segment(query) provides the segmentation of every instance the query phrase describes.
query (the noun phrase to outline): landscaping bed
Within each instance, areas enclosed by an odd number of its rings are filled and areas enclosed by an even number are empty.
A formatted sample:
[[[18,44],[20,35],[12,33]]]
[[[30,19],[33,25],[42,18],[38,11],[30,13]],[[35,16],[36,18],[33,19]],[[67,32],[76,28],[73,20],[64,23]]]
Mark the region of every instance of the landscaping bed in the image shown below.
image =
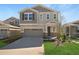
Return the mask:
[[[45,55],[79,55],[79,44],[71,42],[72,43],[67,42],[63,43],[61,46],[56,46],[54,42],[50,41],[44,41],[44,47]]]

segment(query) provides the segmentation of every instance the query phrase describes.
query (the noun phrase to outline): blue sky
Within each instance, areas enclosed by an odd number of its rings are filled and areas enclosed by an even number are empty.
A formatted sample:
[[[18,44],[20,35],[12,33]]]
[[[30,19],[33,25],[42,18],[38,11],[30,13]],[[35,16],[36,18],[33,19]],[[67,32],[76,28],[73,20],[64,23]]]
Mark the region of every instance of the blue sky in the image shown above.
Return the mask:
[[[43,4],[46,6],[55,10],[59,11],[64,18],[63,19],[63,23],[66,23],[71,22],[77,20],[79,20],[79,4]],[[12,16],[19,18],[19,13],[21,10],[21,9],[25,8],[29,8],[36,5],[32,4],[0,4],[0,20],[4,20]]]

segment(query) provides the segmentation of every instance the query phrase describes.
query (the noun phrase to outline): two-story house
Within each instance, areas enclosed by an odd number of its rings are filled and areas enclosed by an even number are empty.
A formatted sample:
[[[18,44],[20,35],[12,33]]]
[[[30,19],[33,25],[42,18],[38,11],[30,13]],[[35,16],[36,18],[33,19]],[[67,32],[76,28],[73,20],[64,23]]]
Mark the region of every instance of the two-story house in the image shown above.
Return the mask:
[[[35,6],[31,8],[26,8],[22,10],[21,9],[20,16],[20,24],[21,30],[23,34],[24,37],[41,37],[39,36],[43,37],[54,36],[56,36],[58,31],[57,30],[58,25],[60,16],[60,13],[57,11],[50,8],[46,7],[42,5],[38,5],[36,6]]]

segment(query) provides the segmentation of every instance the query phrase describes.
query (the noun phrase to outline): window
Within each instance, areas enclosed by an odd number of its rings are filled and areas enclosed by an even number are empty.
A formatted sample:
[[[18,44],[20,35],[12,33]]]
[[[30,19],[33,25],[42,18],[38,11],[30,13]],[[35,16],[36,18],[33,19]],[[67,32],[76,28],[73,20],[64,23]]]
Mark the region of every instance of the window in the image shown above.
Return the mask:
[[[77,26],[77,30],[79,30],[79,26]]]
[[[79,26],[77,26],[76,29],[77,32],[79,32]]]
[[[49,19],[49,14],[47,14],[47,19]]]
[[[56,14],[54,14],[54,19],[56,19]]]
[[[33,18],[33,14],[29,14],[29,20],[32,20]]]
[[[68,34],[69,32],[69,27],[68,27],[65,29]]]
[[[1,31],[7,31],[7,29],[1,29]]]
[[[7,30],[8,29],[0,29],[0,33],[5,33]]]
[[[24,14],[24,20],[28,20],[28,14]]]
[[[24,13],[24,20],[31,21],[29,20],[33,20],[33,16],[34,18],[33,13]]]

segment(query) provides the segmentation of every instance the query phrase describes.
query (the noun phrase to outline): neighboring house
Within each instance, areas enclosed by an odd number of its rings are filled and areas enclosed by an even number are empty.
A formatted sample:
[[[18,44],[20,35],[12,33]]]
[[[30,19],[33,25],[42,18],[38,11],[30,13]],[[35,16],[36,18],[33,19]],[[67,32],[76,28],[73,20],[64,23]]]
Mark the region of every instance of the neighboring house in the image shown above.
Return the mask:
[[[21,9],[20,16],[20,24],[21,30],[24,36],[27,37],[32,36],[35,37],[33,36],[37,37],[41,37],[39,36],[45,37],[52,36],[56,36],[58,31],[57,30],[58,25],[60,16],[60,13],[57,11],[50,8],[46,7],[42,5],[37,5],[37,6],[30,8],[26,8],[22,10]]]
[[[9,37],[10,36],[16,35],[19,31],[20,33],[20,27],[13,26],[8,24],[6,24],[1,21],[0,22],[0,39]]]
[[[64,25],[64,31],[65,35],[73,37],[71,36],[79,36],[79,20],[65,24]]]
[[[14,17],[11,17],[3,21],[4,23],[9,24],[15,26],[19,26],[19,19],[18,19]]]

